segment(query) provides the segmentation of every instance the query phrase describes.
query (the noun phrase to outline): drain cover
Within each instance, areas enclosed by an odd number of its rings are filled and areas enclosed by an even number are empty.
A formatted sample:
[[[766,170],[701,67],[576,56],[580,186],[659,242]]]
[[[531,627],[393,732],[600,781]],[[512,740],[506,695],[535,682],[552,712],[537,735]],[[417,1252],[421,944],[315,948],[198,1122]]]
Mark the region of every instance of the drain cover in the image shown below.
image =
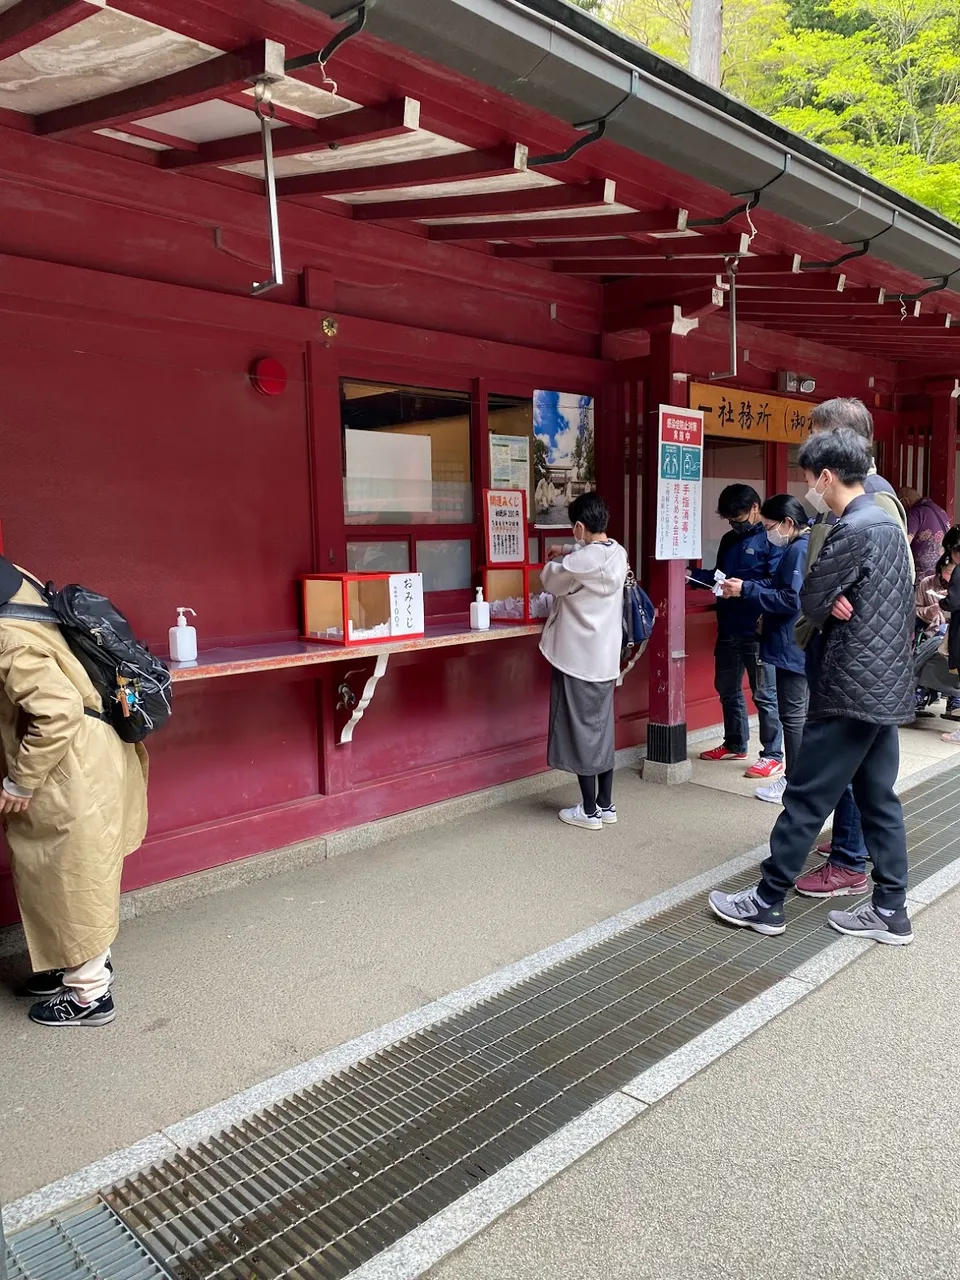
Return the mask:
[[[106,1199],[180,1280],[280,1280],[338,1280],[572,1119],[838,940],[824,924],[831,901],[792,900],[787,934],[773,939],[721,927],[707,912],[699,895],[474,1007],[408,1039],[111,1190]],[[956,772],[912,793],[906,808],[915,883],[960,856],[960,809]],[[753,869],[727,885],[735,890],[756,881]]]
[[[8,1240],[8,1264],[9,1280],[169,1280],[167,1274],[119,1219],[102,1203],[68,1216],[60,1216],[20,1232]]]

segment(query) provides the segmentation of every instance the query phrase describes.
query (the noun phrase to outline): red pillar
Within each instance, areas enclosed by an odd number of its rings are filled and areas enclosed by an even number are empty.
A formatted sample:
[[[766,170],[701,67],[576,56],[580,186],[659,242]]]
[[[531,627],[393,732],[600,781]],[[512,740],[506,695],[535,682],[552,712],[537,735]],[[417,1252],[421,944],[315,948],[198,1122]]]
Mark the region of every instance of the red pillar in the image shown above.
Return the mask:
[[[956,473],[958,410],[958,397],[960,393],[960,379],[952,378],[927,382],[927,389],[930,396],[932,415],[930,472],[930,497],[947,511],[952,521],[956,519],[954,508]]]
[[[651,332],[645,396],[643,502],[644,555],[645,563],[644,584],[659,613],[649,648],[649,711],[647,753],[643,771],[644,780],[671,783],[685,781],[690,776],[685,705],[685,562],[655,560],[655,530],[659,465],[658,450],[658,413],[661,403],[686,407],[688,396],[686,375],[682,372],[684,343],[683,332],[673,332],[675,327],[689,332],[690,322],[683,321]]]

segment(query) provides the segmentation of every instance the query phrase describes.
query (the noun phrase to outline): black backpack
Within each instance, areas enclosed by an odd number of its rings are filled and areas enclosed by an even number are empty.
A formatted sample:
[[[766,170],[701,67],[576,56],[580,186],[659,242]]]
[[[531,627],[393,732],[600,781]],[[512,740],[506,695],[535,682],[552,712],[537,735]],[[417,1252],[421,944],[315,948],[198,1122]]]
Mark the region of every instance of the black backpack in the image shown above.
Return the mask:
[[[172,712],[171,675],[166,665],[137,640],[126,617],[104,596],[74,583],[59,590],[51,583],[45,587],[28,575],[23,575],[47,601],[46,607],[11,604],[0,606],[0,618],[56,624],[74,655],[84,668],[101,698],[104,710],[100,718],[113,727],[124,742],[136,744],[166,724]]]

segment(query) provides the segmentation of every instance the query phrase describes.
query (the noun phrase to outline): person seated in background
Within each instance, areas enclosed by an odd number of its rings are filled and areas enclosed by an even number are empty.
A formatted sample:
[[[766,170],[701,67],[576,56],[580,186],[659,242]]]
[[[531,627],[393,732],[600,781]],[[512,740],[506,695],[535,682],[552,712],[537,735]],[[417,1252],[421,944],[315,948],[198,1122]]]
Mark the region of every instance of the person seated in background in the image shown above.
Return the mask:
[[[779,716],[783,731],[785,762],[783,776],[756,790],[756,798],[771,803],[781,803],[791,770],[798,756],[807,711],[808,691],[804,652],[796,642],[795,624],[800,612],[800,594],[806,567],[809,524],[805,507],[791,494],[778,494],[765,501],[760,508],[761,522],[772,547],[782,552],[770,579],[744,581],[729,577],[722,585],[722,599],[739,598],[759,604],[762,611],[759,642],[761,662],[774,669]]]
[[[721,700],[724,730],[723,744],[701,753],[700,759],[713,762],[746,760],[749,744],[749,724],[742,682],[746,674],[759,717],[761,751],[759,760],[745,771],[745,776],[769,782],[783,773],[783,733],[778,711],[774,668],[761,661],[758,631],[762,608],[755,596],[741,593],[717,598],[717,639],[715,649],[715,688]],[[715,570],[692,570],[689,576],[696,584],[713,588],[717,571],[742,584],[771,580],[783,550],[772,545],[760,516],[761,499],[754,488],[746,484],[731,484],[719,494],[717,513],[731,525],[719,543]]]
[[[906,527],[915,565],[917,579],[932,575],[936,570],[936,563],[944,552],[943,539],[950,527],[950,521],[946,512],[929,498],[921,496],[918,490],[909,486],[904,486],[897,493],[907,513]]]
[[[940,556],[933,573],[918,580],[915,591],[915,599],[918,623],[918,627],[923,637],[931,639],[936,636],[946,637],[948,622],[943,607],[955,566],[950,555]],[[940,690],[918,686],[916,694],[918,716],[930,716],[934,714],[925,708],[940,699]],[[945,719],[959,718],[955,714],[960,706],[960,695],[948,695]],[[946,643],[941,652],[946,655]]]
[[[540,651],[552,667],[547,759],[551,768],[577,774],[582,802],[559,813],[562,823],[594,831],[618,821],[612,793],[615,752],[613,698],[620,667],[624,590],[628,569],[627,551],[608,535],[609,509],[596,492],[581,494],[569,506],[568,517],[573,529],[575,548],[552,547],[551,558],[540,573],[544,592],[554,596],[554,604],[541,636]]]

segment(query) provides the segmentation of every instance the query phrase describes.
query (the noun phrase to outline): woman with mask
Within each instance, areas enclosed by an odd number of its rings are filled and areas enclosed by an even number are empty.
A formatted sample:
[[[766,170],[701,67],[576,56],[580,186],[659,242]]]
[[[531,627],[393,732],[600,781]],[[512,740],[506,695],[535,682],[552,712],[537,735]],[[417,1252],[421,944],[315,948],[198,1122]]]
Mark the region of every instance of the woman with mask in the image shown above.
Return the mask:
[[[623,594],[628,568],[627,552],[607,534],[609,511],[606,503],[595,493],[582,494],[570,504],[568,514],[576,543],[573,549],[555,547],[541,574],[543,590],[554,596],[554,605],[543,631],[540,650],[553,668],[552,675],[547,759],[550,767],[578,775],[582,802],[559,813],[560,820],[569,825],[596,831],[618,820],[612,796],[615,745],[613,703],[615,684],[619,674],[622,637]]]
[[[789,778],[791,763],[797,759],[807,711],[808,691],[804,652],[796,642],[794,631],[800,608],[800,590],[803,584],[807,555],[809,524],[805,509],[798,499],[788,494],[778,494],[765,501],[760,508],[760,518],[771,546],[782,551],[770,578],[759,580],[727,579],[722,586],[724,598],[740,598],[755,603],[761,609],[760,656],[763,663],[775,669],[777,700],[784,741],[785,767],[783,776],[756,791],[757,798],[770,803],[780,803]]]

